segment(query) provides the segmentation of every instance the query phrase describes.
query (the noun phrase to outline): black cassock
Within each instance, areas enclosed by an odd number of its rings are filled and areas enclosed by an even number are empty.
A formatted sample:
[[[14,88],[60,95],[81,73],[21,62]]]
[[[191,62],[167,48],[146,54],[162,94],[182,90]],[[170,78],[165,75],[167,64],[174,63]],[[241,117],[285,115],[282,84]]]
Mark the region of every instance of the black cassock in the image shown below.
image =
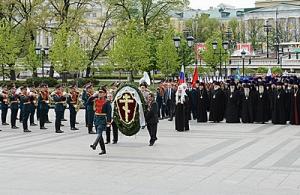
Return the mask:
[[[291,98],[290,97],[291,102],[290,113],[290,123],[293,125],[300,125],[300,91],[298,90],[294,91],[293,91],[290,96]]]
[[[269,100],[268,92],[264,91],[263,93],[259,93],[257,90],[255,93],[255,96],[256,102],[254,106],[255,119],[254,121],[258,123],[263,123],[268,122],[270,118],[269,117],[270,113],[269,115],[270,110],[269,112],[270,103]]]
[[[175,111],[175,129],[178,131],[185,131],[189,130],[189,103],[188,96],[185,96],[185,100],[183,104],[179,103],[176,104]]]
[[[240,103],[240,92],[237,90],[236,89],[233,93],[229,91],[227,94],[227,99],[226,112],[225,116],[227,124],[228,123],[240,123],[239,111]]]
[[[197,122],[207,122],[208,118],[207,117],[207,112],[209,108],[209,97],[206,89],[201,89],[203,90],[197,89],[197,96],[196,94],[197,100]]]
[[[284,90],[280,89],[280,90],[273,91],[272,104],[271,103],[272,115],[272,123],[275,124],[286,124],[287,119],[286,114],[286,95]]]
[[[291,96],[291,91],[292,90],[288,89],[283,90],[285,91],[286,101],[285,100],[286,112],[286,120],[288,121],[290,120],[290,116],[291,110],[290,111],[291,105],[291,101],[290,94]]]
[[[254,92],[252,91],[250,91],[248,97],[245,96],[245,93],[242,93],[241,96],[241,118],[243,123],[253,123],[254,121],[254,111],[255,99]]]
[[[210,97],[210,108],[209,106],[210,112],[209,117],[209,121],[218,122],[222,121],[224,118],[226,101],[226,97],[224,92],[220,89],[218,89],[212,91]]]

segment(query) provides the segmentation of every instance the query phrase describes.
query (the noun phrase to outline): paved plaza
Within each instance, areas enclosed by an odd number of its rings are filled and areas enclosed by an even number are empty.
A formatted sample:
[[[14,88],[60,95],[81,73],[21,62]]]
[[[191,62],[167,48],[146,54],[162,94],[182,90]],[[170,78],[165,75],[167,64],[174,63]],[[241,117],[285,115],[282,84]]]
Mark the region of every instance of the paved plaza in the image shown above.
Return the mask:
[[[89,135],[84,125],[84,113],[81,109],[78,118],[80,131],[75,132],[70,130],[69,122],[63,122],[65,134],[54,134],[54,123],[48,125],[49,130],[41,130],[37,127],[31,127],[32,133],[23,133],[21,129],[15,130],[1,126],[0,139],[0,195],[7,195],[56,195],[60,194],[81,195],[117,194],[152,195],[176,194],[185,195],[189,194],[204,195],[250,195],[257,194],[272,195],[279,194],[292,195],[300,194],[300,126],[276,126],[269,124],[237,124],[213,123],[201,124],[191,121],[189,132],[174,132],[174,122],[159,121],[158,142],[152,147],[148,146],[148,133],[146,129],[140,131],[136,136],[128,137],[120,135],[118,145],[107,144],[107,155],[99,156],[97,151],[91,150],[89,146],[95,139],[95,135]],[[53,109],[49,119],[54,120]]]

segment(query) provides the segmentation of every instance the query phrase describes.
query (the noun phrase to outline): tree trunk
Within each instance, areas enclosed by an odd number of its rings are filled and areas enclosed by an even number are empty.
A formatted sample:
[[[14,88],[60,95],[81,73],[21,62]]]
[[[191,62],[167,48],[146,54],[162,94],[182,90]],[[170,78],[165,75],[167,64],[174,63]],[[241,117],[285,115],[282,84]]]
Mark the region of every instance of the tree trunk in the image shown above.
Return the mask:
[[[11,64],[9,65],[10,69],[10,80],[15,81],[16,79],[16,74],[14,69],[12,67],[14,66]]]
[[[53,78],[54,76],[54,68],[51,64],[50,68],[49,77]]]
[[[91,64],[88,64],[87,68],[86,69],[86,78],[89,78],[90,76],[91,68]]]
[[[33,74],[32,75],[35,79],[37,76],[37,70],[35,69],[33,69]]]
[[[134,80],[133,71],[131,69],[129,76],[129,82],[133,82]]]
[[[62,80],[62,84],[63,83],[67,84],[67,76],[66,72],[63,72]]]

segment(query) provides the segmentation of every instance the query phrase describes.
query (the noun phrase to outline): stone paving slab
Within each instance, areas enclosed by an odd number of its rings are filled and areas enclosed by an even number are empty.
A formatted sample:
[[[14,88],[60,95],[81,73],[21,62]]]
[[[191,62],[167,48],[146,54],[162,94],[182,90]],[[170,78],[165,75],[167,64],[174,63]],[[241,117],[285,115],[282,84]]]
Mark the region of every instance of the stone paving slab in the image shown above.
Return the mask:
[[[162,194],[229,195],[271,195],[300,195],[300,128],[296,126],[275,126],[271,124],[241,124],[209,123],[201,124],[191,120],[189,132],[175,132],[174,127],[174,122],[159,121],[158,140],[154,147],[148,147],[149,136],[146,129],[140,131],[136,136],[130,137],[120,135],[118,145],[107,144],[108,155],[98,156],[98,151],[93,151],[88,147],[95,140],[95,135],[89,135],[84,124],[84,113],[82,109],[77,116],[80,130],[75,132],[70,130],[69,121],[63,122],[65,134],[54,134],[54,123],[47,124],[48,130],[41,130],[37,127],[30,127],[32,133],[24,134],[21,129],[13,130],[6,126],[0,126],[3,131],[0,134],[0,194],[17,195],[90,195],[109,194],[158,195]],[[50,119],[54,120],[54,112],[50,110]],[[66,119],[69,115],[66,110]]]

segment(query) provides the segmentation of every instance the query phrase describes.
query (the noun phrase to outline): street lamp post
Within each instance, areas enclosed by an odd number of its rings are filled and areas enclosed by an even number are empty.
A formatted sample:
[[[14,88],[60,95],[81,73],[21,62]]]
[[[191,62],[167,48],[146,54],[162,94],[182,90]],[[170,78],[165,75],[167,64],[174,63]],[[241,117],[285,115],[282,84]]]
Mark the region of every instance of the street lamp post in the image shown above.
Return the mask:
[[[270,25],[268,20],[266,20],[266,24],[264,25],[264,29],[267,34],[267,58],[269,58],[269,33],[271,30],[272,26]]]
[[[219,52],[216,52],[216,51],[218,47],[218,42],[216,41],[215,40],[212,44],[214,50],[214,54],[217,55],[219,55],[220,66],[219,67],[219,77],[223,76],[222,75],[222,56],[226,54],[228,55],[228,51],[227,53],[229,43],[227,41],[223,41],[222,44],[222,46],[225,51],[226,52],[222,52],[222,48],[220,48]],[[225,68],[225,78],[227,74],[226,71],[226,66]]]
[[[245,75],[245,70],[244,65],[245,67],[245,60],[246,52],[243,50],[241,53],[241,58],[242,56],[243,65],[242,63],[243,67],[242,66],[243,69],[243,78]]]
[[[283,52],[279,52],[278,56],[279,54],[279,61],[281,69],[282,69],[282,60],[284,52],[283,54]]]
[[[179,50],[181,38],[179,37],[175,37],[173,38],[174,44],[176,49],[178,54],[179,54]],[[192,36],[188,36],[186,39],[188,47],[191,49],[194,43],[194,37]],[[184,59],[184,52],[182,52],[182,56]]]
[[[36,54],[40,56],[41,57],[42,71],[42,77],[44,77],[44,56],[48,55],[49,53],[49,48],[47,47],[36,47]]]

